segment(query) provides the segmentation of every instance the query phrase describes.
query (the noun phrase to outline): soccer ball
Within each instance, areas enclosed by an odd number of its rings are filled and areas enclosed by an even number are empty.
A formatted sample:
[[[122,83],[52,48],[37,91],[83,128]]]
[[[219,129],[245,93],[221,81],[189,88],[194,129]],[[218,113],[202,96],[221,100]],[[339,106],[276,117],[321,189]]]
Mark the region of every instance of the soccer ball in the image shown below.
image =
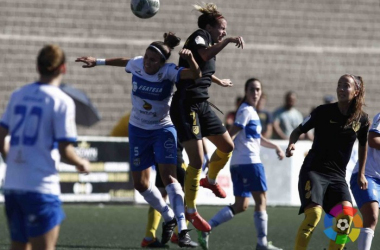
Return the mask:
[[[160,3],[159,0],[131,0],[131,9],[134,14],[135,15],[140,18],[142,18],[144,19],[153,17],[158,11],[160,7]]]

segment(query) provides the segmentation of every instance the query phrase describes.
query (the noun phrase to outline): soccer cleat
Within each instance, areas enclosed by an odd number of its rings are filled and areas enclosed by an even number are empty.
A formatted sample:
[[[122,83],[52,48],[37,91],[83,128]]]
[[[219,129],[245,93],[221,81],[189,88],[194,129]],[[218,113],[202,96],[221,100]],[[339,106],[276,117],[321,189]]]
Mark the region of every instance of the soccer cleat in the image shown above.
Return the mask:
[[[203,250],[208,250],[208,244],[210,232],[207,232],[197,231],[198,235],[198,241]]]
[[[226,196],[226,195],[225,191],[221,188],[219,184],[217,183],[214,185],[210,184],[207,177],[200,179],[200,186],[204,187],[202,188],[207,188],[211,190],[217,197],[221,198],[225,198]]]
[[[271,244],[273,243],[270,241],[267,243],[267,246],[262,246],[257,244],[256,246],[256,250],[284,250],[281,248],[279,248]]]
[[[176,227],[177,223],[176,219],[174,217],[171,221],[167,222],[163,222],[162,227],[162,235],[161,244],[163,244],[165,245],[171,238],[173,234],[174,228]]]
[[[189,233],[190,230],[186,229],[181,231],[178,236],[178,244],[181,248],[183,247],[190,248],[194,248],[198,246],[199,245],[195,242],[191,240]]]
[[[174,233],[170,241],[174,244],[177,244],[178,246],[179,239],[177,234],[175,233]],[[191,245],[188,247],[193,248],[198,246],[198,244],[196,242],[192,241],[189,243]]]
[[[155,238],[149,241],[144,238],[142,242],[141,243],[141,247],[144,248],[168,248],[168,246],[161,243],[159,241],[157,238]]]
[[[206,220],[205,220],[200,216],[198,212],[191,213],[187,213],[186,211],[185,216],[186,214],[186,219],[191,222],[196,229],[205,232],[207,232],[211,230],[211,227]]]

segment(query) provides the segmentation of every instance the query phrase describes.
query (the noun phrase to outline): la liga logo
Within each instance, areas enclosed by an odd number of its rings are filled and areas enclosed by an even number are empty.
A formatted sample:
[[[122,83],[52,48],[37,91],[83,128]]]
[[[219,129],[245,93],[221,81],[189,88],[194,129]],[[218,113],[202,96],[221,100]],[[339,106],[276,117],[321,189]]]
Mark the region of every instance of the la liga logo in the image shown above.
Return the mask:
[[[350,241],[354,242],[358,237],[360,233],[360,228],[364,227],[362,219],[358,213],[357,214],[358,210],[348,206],[344,206],[339,204],[330,210],[330,214],[326,214],[324,218],[324,225],[325,229],[324,232],[328,238],[334,241],[338,244],[344,244]],[[349,222],[347,219],[341,217],[340,215],[347,215],[353,218],[351,229],[348,235],[346,234],[342,235],[338,235],[338,234],[334,229],[334,218],[335,220],[336,226],[339,230],[344,231],[350,227]]]

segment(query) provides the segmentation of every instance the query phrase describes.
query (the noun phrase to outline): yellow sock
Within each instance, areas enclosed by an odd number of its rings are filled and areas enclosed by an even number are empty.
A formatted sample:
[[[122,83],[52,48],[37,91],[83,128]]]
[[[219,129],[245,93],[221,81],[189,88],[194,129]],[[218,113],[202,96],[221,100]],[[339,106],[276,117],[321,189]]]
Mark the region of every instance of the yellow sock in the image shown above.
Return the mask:
[[[333,227],[334,231],[337,232],[337,237],[335,241],[331,240],[330,241],[328,250],[343,250],[345,245],[345,243],[349,241],[348,236],[348,235],[353,218],[352,216],[342,213],[335,217],[335,223]],[[337,228],[337,223],[338,223],[340,219],[343,222],[339,223],[341,228]],[[343,226],[343,230],[341,230],[342,228]]]
[[[208,175],[208,178],[212,180],[216,180],[217,176],[221,169],[223,169],[223,168],[230,158],[232,154],[232,152],[226,153],[223,152],[218,149],[216,149],[212,156],[210,160]]]
[[[314,207],[308,209],[304,211],[305,215],[305,218],[301,224],[297,233],[297,235],[295,245],[295,250],[306,250],[311,237],[311,235],[313,231],[318,223],[321,217],[322,212],[322,208],[320,207]]]
[[[148,221],[146,227],[145,237],[148,238],[152,238],[152,239],[156,237],[156,232],[160,221],[162,216],[161,215],[159,212],[150,206],[148,212]]]
[[[196,209],[195,201],[196,199],[199,187],[199,183],[200,179],[201,169],[196,169],[189,165],[188,166],[186,170],[186,171],[184,187],[185,195],[185,201],[187,208],[192,209]]]

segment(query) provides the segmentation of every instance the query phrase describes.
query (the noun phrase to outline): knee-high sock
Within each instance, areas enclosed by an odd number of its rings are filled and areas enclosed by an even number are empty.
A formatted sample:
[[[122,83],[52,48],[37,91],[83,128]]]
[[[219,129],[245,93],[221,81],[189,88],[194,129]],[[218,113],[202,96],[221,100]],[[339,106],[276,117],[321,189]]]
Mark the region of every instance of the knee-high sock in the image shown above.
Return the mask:
[[[267,246],[268,242],[267,241],[267,234],[268,216],[266,211],[255,211],[254,214],[254,222],[257,233],[257,239],[258,239],[257,243],[262,246]]]
[[[148,203],[151,206],[159,212],[160,212],[166,223],[174,218],[174,214],[172,210],[166,203],[162,197],[161,193],[155,185],[150,184],[149,188],[145,191],[141,193],[141,194]]]
[[[187,229],[187,226],[184,211],[184,194],[181,186],[178,182],[176,183],[172,183],[166,186],[165,188],[169,197],[170,202],[176,218],[179,232],[180,232],[184,229]]]
[[[337,223],[339,223],[339,220],[345,220],[345,223],[342,225],[347,225],[346,222],[349,225],[342,230],[340,229],[342,228],[338,228],[336,224],[333,227],[335,232],[337,232],[337,237],[335,241],[331,240],[330,241],[328,250],[343,250],[346,242],[347,242],[348,238],[348,235],[353,218],[352,216],[342,213],[342,214],[337,215],[335,218]]]
[[[215,227],[219,226],[221,224],[226,222],[230,220],[234,217],[234,213],[233,209],[229,206],[227,206],[223,208],[212,217],[208,222],[212,229]]]
[[[305,217],[298,230],[296,238],[295,246],[294,250],[306,250],[312,234],[321,217],[322,212],[322,208],[318,207],[313,207],[315,208],[310,208],[304,211],[305,215]]]
[[[156,210],[152,207],[150,205],[148,212],[148,221],[146,227],[145,238],[150,240],[156,237],[156,232],[161,218],[161,214]]]
[[[361,228],[361,229],[358,240],[358,249],[361,250],[370,250],[372,241],[374,236],[374,231],[370,228]]]
[[[199,183],[200,179],[201,169],[196,169],[189,165],[186,170],[185,181],[184,185],[185,195],[185,199],[186,205],[188,209],[188,212],[195,212],[196,210],[196,205],[195,203],[199,187]]]
[[[221,169],[223,169],[223,168],[228,161],[232,154],[232,152],[226,153],[223,152],[218,149],[216,149],[212,156],[210,160],[208,175],[208,179],[211,184],[215,184],[217,176]]]

